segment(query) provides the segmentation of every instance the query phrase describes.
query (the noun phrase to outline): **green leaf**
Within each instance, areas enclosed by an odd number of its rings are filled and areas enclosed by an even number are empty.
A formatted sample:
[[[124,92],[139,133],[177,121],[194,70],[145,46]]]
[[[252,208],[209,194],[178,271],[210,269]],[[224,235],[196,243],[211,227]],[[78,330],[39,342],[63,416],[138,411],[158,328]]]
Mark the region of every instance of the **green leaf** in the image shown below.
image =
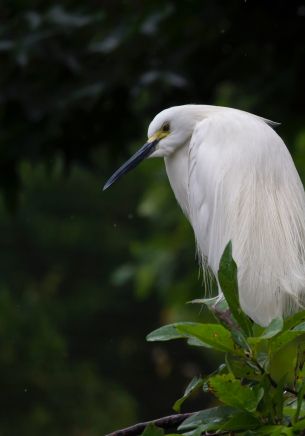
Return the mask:
[[[182,335],[188,337],[193,337],[207,344],[217,350],[227,352],[235,352],[234,344],[232,340],[230,332],[224,327],[222,325],[214,324],[188,323],[176,325],[177,331]]]
[[[220,425],[225,422],[235,414],[237,413],[236,409],[231,407],[223,406],[218,406],[220,407],[215,407],[198,412],[186,419],[178,428],[179,431],[190,430],[198,427],[202,425],[207,425],[209,426],[208,430],[218,429]]]
[[[262,339],[269,339],[273,337],[283,330],[284,322],[282,318],[274,318],[268,326],[263,332],[260,337]]]
[[[276,420],[276,422],[282,422],[283,415],[284,397],[283,393],[285,389],[285,385],[287,380],[288,375],[284,374],[281,379],[277,382],[277,386],[276,386],[273,398],[274,405],[274,409]]]
[[[259,429],[257,435],[268,436],[292,436],[295,434],[294,433],[291,427],[284,426],[282,425],[270,425],[268,426],[264,426]]]
[[[246,351],[250,351],[251,349],[244,334],[239,330],[233,330],[231,333],[233,339],[236,344],[241,348]]]
[[[264,390],[264,396],[259,406],[260,413],[263,418],[264,422],[274,423],[278,423],[283,422],[283,406],[285,398],[284,390],[285,391],[284,385],[285,385],[287,379],[287,375],[285,375],[278,381],[276,387],[270,378],[268,374],[264,374],[261,380],[260,384]],[[291,422],[290,418],[285,415],[285,421]]]
[[[145,429],[141,434],[141,436],[163,436],[164,434],[164,433],[163,429],[160,428],[151,423],[152,424],[148,424]]]
[[[302,322],[305,322],[305,309],[304,311],[298,312],[291,316],[287,318],[284,322],[284,330],[288,330],[294,327]]]
[[[182,338],[188,339],[188,343],[191,345],[209,348],[213,348],[220,351],[229,352],[235,352],[234,345],[229,331],[222,326],[217,324],[206,324],[187,322],[180,322],[178,323],[170,324],[157,329],[147,335],[146,339],[151,342],[156,341],[165,341]]]
[[[246,361],[245,359],[227,354],[226,359],[226,364],[229,371],[233,373],[236,378],[244,379],[249,380],[256,380],[256,381],[260,379],[261,373],[257,367],[253,364],[252,366],[251,362]]]
[[[303,420],[300,420],[296,423],[293,425],[293,429],[298,430],[296,431],[305,430],[305,419],[301,419]]]
[[[194,377],[189,384],[185,390],[185,391],[182,397],[176,401],[173,407],[173,408],[176,412],[180,412],[181,406],[188,397],[197,389],[203,385],[204,381],[201,377]]]
[[[201,304],[206,305],[211,312],[218,321],[227,328],[235,332],[238,328],[238,325],[233,317],[227,302],[224,298],[219,299],[219,295],[215,297],[206,299],[198,299],[190,301],[190,303]]]
[[[252,345],[256,344],[264,340],[270,339],[278,334],[283,330],[284,322],[282,318],[276,318],[271,321],[271,322],[262,332],[259,336],[248,338],[248,342]]]
[[[252,415],[248,413],[242,412],[240,412],[233,416],[220,427],[220,431],[234,431],[247,430],[256,428],[260,426],[260,422],[257,418]]]
[[[259,350],[261,349],[257,350],[256,351],[256,360],[263,369],[268,372],[269,370],[270,362],[270,358],[269,353],[264,350]]]
[[[254,322],[252,327],[253,333],[253,335],[254,337],[259,336],[262,334],[265,329],[265,328],[255,323]]]
[[[237,269],[236,263],[232,257],[232,245],[231,240],[227,245],[220,261],[220,265],[218,273],[218,279],[222,290],[226,300],[234,317],[243,331],[247,336],[252,336],[252,324],[250,320],[243,312],[240,306],[239,301],[238,292]]]
[[[224,403],[229,406],[235,407],[249,412],[253,412],[256,411],[257,406],[260,400],[262,399],[264,392],[262,388],[250,388],[249,386],[241,384],[240,380],[236,379],[233,374],[229,374],[217,375],[210,378],[208,382],[210,390],[214,393],[217,398]]]
[[[186,432],[188,433],[183,433],[184,436],[202,436],[206,431],[206,425],[202,425],[193,430]],[[181,436],[181,434],[179,435]]]
[[[305,389],[305,379],[303,379],[302,383],[299,388],[297,398],[297,406],[294,418],[294,422],[298,422],[297,421],[299,418],[303,401],[304,401]]]
[[[177,330],[177,325],[178,327],[179,323],[175,323],[175,324],[166,325],[159,328],[150,333],[146,336],[147,341],[166,341],[179,338],[183,338],[188,337]],[[191,323],[180,323],[183,325],[193,324]]]
[[[206,343],[204,343],[198,339],[194,337],[191,337],[187,339],[187,342],[189,345],[199,347],[212,348],[212,346],[211,346]]]
[[[289,331],[284,331],[281,333],[270,339],[270,353],[274,354],[275,353],[299,336],[305,333],[301,329],[300,331],[296,330],[287,330]]]
[[[305,332],[305,322],[301,322],[303,323],[300,323],[293,328],[292,331]]]

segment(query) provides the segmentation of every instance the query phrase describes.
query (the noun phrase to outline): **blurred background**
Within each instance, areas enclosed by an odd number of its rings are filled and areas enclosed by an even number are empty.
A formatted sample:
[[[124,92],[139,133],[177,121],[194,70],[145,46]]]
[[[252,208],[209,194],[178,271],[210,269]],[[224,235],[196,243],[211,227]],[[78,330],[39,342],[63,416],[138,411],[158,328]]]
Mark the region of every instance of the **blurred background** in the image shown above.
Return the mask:
[[[186,305],[189,300],[202,297],[204,292],[196,261],[192,231],[170,191],[162,160],[148,160],[105,193],[100,188],[114,170],[145,141],[148,122],[162,109],[177,104],[200,103],[230,106],[250,111],[282,123],[277,129],[288,145],[303,181],[305,176],[305,1],[272,1],[236,0],[228,2],[211,0],[95,1],[3,0],[0,5],[0,318],[0,435],[97,436],[134,423],[172,413],[172,405],[194,375],[205,375],[219,364],[219,356],[190,348],[179,342],[160,344],[145,343],[145,335],[160,325],[178,320],[206,321],[208,315],[199,305]],[[202,393],[187,403],[182,410],[187,411],[205,407],[211,400]]]

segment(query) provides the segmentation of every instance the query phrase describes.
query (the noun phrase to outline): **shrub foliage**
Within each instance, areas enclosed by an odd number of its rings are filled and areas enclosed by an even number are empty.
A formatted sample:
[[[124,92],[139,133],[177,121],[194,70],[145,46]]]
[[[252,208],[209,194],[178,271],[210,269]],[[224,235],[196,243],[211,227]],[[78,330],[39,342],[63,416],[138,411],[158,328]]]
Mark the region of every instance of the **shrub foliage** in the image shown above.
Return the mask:
[[[184,401],[196,390],[200,389],[216,397],[218,405],[192,414],[177,429],[177,434],[188,436],[198,436],[204,434],[218,434],[271,435],[298,435],[305,431],[305,395],[304,362],[305,310],[286,319],[276,318],[265,328],[253,323],[244,313],[239,306],[237,276],[237,268],[232,255],[232,246],[229,242],[222,257],[218,274],[218,279],[225,297],[225,302],[218,299],[200,300],[213,312],[216,322],[207,324],[201,323],[181,322],[161,327],[148,335],[147,341],[165,341],[175,339],[186,339],[191,346],[212,348],[225,353],[224,362],[215,372],[203,377],[195,377],[189,384],[181,398],[177,400],[173,407],[175,411],[179,412]],[[162,429],[151,426],[142,434],[149,436],[164,434]]]

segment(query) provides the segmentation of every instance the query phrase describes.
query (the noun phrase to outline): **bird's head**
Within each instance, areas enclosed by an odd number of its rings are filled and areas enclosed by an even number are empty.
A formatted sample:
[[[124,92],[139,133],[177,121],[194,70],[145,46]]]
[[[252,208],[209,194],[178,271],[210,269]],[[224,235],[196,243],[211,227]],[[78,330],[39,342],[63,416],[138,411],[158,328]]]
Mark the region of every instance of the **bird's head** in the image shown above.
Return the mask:
[[[144,159],[150,157],[164,157],[169,156],[174,153],[177,149],[185,145],[191,136],[196,122],[202,119],[202,111],[199,110],[200,106],[191,105],[180,106],[172,107],[164,110],[157,115],[155,117],[150,124],[148,130],[148,139],[146,143],[126,162],[110,177],[104,186],[103,190],[105,190],[113,184],[117,180],[126,173],[138,165]]]

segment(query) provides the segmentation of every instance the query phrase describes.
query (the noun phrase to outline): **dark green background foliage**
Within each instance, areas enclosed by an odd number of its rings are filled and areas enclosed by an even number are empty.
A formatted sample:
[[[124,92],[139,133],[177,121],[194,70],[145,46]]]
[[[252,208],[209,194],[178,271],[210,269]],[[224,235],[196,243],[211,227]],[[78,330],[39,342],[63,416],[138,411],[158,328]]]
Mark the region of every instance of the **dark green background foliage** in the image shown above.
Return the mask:
[[[178,344],[145,344],[145,334],[162,324],[180,320],[203,320],[208,316],[197,307],[186,306],[185,301],[203,296],[195,260],[192,231],[176,205],[168,185],[161,160],[146,162],[105,194],[100,187],[115,168],[145,140],[147,124],[158,111],[173,104],[198,103],[226,105],[245,109],[282,123],[278,130],[288,144],[303,180],[305,176],[305,4],[301,1],[164,1],[84,1],[11,0],[0,3],[0,182],[1,186],[0,219],[1,238],[0,265],[0,435],[77,435],[96,436],[137,421],[171,413],[171,406],[193,376],[211,371],[219,357]],[[207,405],[210,400],[207,395],[186,404],[185,410]]]

